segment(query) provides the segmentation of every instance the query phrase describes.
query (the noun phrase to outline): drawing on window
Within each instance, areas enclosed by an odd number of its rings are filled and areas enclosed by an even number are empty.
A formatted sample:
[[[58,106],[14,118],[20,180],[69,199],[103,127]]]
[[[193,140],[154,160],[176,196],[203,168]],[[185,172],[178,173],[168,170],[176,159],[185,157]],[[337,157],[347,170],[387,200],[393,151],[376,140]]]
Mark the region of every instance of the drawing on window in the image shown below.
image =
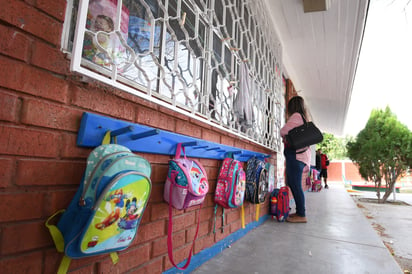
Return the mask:
[[[89,5],[88,14],[86,24],[86,30],[83,48],[83,52],[82,56],[88,60],[94,63],[112,70],[115,65],[120,71],[126,67],[130,61],[128,60],[126,43],[128,34],[128,27],[129,13],[127,8],[123,6],[120,24],[120,30],[115,30],[115,22],[117,6],[117,1],[113,0],[90,0]]]

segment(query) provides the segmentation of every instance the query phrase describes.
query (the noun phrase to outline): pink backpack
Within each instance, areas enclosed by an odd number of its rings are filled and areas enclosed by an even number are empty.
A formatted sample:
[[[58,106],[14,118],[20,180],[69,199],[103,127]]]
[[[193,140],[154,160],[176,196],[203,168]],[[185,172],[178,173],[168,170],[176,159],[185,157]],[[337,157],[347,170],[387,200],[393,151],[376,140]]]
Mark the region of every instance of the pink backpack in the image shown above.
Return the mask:
[[[206,172],[202,166],[198,161],[187,159],[186,156],[184,147],[179,143],[176,151],[175,158],[169,161],[169,167],[168,176],[165,184],[164,193],[164,200],[175,208],[181,210],[196,205],[202,204],[208,191],[208,182]],[[181,150],[183,150],[183,158],[181,158]]]
[[[246,176],[241,164],[239,161],[232,158],[225,158],[221,166],[220,171],[218,176],[214,199],[216,204],[220,205],[224,208],[236,208],[242,205],[244,200]]]
[[[186,159],[185,149],[180,142],[177,146],[175,157],[169,161],[169,167],[168,176],[166,180],[164,191],[164,200],[169,203],[169,211],[168,234],[167,242],[169,258],[171,262],[177,269],[184,270],[189,266],[193,252],[192,252],[194,244],[198,234],[200,219],[200,211],[198,214],[197,226],[193,242],[189,254],[188,258],[184,266],[180,267],[175,264],[173,257],[173,245],[172,241],[173,223],[172,221],[173,213],[172,207],[180,210],[197,205],[201,207],[209,188],[205,170],[199,162],[195,160]],[[181,151],[183,151],[183,158],[181,158]]]
[[[224,229],[224,222],[225,208],[236,208],[242,206],[244,199],[246,183],[246,175],[242,167],[241,162],[232,158],[228,157],[223,160],[219,173],[217,180],[217,183],[214,198],[216,204],[214,212],[214,228],[213,230],[215,234],[216,217],[218,205],[223,206],[222,215],[222,233]]]

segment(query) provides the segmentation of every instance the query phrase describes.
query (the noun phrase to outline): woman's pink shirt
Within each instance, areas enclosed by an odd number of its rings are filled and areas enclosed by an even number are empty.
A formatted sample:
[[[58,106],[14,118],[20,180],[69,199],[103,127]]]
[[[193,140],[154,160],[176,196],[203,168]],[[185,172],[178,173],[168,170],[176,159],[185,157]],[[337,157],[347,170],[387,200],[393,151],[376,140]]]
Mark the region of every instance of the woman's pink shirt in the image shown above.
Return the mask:
[[[290,130],[298,126],[303,125],[303,120],[300,114],[296,112],[291,115],[284,126],[281,128],[280,133],[284,143],[285,143],[285,135],[287,135]],[[307,147],[307,149],[305,152],[296,154],[296,159],[304,163],[309,167],[310,167],[311,157],[311,151],[310,147]],[[297,152],[304,150],[305,148],[303,149],[297,150]]]

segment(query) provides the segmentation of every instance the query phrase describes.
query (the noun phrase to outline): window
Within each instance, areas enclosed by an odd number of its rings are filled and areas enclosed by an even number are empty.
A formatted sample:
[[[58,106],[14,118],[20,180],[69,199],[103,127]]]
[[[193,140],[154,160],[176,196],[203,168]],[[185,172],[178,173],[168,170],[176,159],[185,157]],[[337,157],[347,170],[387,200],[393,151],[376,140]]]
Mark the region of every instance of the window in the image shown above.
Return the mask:
[[[68,28],[64,48],[72,54],[71,70],[114,86],[230,132],[233,132],[271,149],[279,150],[279,105],[282,89],[282,82],[279,62],[281,49],[276,35],[262,15],[267,13],[262,1],[242,0],[71,0],[66,24]]]

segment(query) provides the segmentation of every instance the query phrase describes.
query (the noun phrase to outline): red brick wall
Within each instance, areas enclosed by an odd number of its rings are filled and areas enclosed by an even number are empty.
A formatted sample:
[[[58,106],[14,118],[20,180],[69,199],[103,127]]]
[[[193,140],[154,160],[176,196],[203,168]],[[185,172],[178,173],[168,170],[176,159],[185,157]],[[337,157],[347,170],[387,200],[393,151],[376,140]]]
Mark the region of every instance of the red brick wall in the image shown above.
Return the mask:
[[[366,181],[360,176],[358,169],[358,168],[355,164],[350,161],[337,161],[335,162],[331,162],[329,167],[328,168],[328,180],[331,181],[343,181],[342,173],[344,170],[345,174],[345,179],[348,180],[352,181],[352,183],[357,183]],[[345,164],[344,168],[341,167]]]
[[[91,150],[75,146],[82,112],[87,111],[196,137],[211,141],[265,153],[271,152],[233,135],[219,131],[209,126],[134,96],[106,86],[91,83],[87,84],[77,81],[78,77],[69,72],[69,59],[60,51],[60,47],[66,0],[19,1],[11,0],[1,2],[0,17],[0,135],[0,211],[0,267],[3,273],[55,273],[61,259],[44,224],[46,219],[58,209],[66,208],[78,187],[86,165],[85,161]],[[73,260],[70,266],[70,272],[85,273],[122,273],[128,271],[136,273],[159,273],[171,267],[167,254],[166,240],[167,236],[168,206],[163,200],[163,191],[169,157],[164,155],[144,154],[152,166],[152,193],[136,238],[131,247],[120,253],[120,261],[115,267],[107,255]],[[199,236],[193,252],[199,252],[241,228],[240,209],[226,210],[226,228],[224,232],[211,233],[214,202],[213,197],[220,160],[200,159],[209,176],[210,190],[201,213],[201,222]],[[176,262],[183,260],[188,253],[195,230],[195,219],[199,211],[190,209],[185,211],[174,210],[174,253]],[[246,224],[254,221],[255,205],[245,202]],[[261,206],[260,216],[267,214],[268,202]],[[269,160],[276,165],[276,155]]]

